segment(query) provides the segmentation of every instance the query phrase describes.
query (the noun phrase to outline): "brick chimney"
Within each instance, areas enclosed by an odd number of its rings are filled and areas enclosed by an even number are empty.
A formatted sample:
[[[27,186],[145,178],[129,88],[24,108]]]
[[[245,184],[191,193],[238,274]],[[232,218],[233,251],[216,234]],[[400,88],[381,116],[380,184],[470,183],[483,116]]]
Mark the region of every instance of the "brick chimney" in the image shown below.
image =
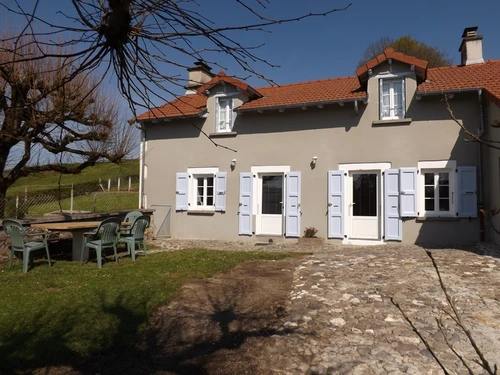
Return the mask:
[[[484,63],[482,47],[482,42],[483,36],[477,34],[478,26],[464,28],[462,36],[462,41],[459,50],[461,53],[461,65],[468,65]]]
[[[215,76],[211,72],[211,68],[201,60],[199,60],[194,63],[194,67],[189,68],[187,69],[188,73],[188,84],[185,86],[186,90],[186,95],[192,94],[196,93],[196,90],[205,83],[211,80]]]

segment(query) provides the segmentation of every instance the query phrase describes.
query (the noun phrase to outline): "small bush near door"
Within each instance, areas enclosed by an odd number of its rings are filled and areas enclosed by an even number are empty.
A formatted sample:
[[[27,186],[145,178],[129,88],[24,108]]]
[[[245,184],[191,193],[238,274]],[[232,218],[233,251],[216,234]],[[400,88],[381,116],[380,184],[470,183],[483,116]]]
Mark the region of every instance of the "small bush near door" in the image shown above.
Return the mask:
[[[309,228],[305,228],[304,233],[304,237],[307,238],[315,238],[318,231],[315,227],[307,227]]]

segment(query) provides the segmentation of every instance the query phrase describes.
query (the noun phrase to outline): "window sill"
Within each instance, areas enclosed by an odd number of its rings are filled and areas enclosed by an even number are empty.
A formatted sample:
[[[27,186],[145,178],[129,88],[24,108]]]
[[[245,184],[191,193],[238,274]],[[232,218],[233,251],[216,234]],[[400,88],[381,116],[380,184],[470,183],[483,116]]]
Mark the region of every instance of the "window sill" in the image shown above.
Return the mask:
[[[187,213],[189,215],[196,215],[213,216],[215,213],[215,211],[211,210],[188,210]]]
[[[419,216],[421,217],[417,217],[416,220],[417,222],[430,221],[457,221],[461,218],[453,216]]]
[[[412,122],[412,118],[405,118],[401,119],[383,120],[377,120],[372,122],[372,126],[383,126],[402,125],[408,125]]]
[[[227,137],[235,137],[237,134],[237,132],[231,131],[233,132],[228,132],[210,133],[209,136],[210,138]]]

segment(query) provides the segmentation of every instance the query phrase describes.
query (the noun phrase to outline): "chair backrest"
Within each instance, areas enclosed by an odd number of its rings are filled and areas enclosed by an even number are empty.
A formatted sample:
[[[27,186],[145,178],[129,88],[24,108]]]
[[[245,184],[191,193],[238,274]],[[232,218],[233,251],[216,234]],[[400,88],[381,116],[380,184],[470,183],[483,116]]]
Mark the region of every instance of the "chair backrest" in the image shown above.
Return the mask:
[[[12,249],[17,250],[24,250],[24,239],[26,235],[25,229],[20,222],[10,219],[4,219],[3,222],[3,226],[4,232],[10,236],[12,244]]]
[[[129,212],[125,217],[124,222],[132,222],[132,223],[139,217],[143,215],[142,212],[138,211],[131,211],[133,212]]]
[[[144,240],[145,230],[148,226],[149,227],[150,220],[150,216],[148,215],[141,215],[135,220],[130,232],[134,238],[134,240]]]
[[[107,218],[101,222],[96,232],[101,234],[101,244],[105,246],[106,245],[111,245],[117,241],[118,233],[121,222],[120,218]]]

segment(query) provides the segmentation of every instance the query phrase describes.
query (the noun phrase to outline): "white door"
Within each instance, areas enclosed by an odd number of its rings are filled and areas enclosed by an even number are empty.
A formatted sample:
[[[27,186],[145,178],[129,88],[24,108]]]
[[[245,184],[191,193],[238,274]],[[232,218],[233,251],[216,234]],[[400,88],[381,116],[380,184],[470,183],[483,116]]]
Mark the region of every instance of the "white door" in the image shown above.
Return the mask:
[[[362,171],[350,173],[350,197],[351,201],[349,205],[350,225],[350,238],[357,239],[380,239],[380,233],[380,174],[376,171],[372,172]]]
[[[283,233],[283,212],[284,190],[284,173],[278,173],[274,174],[268,173],[258,174],[257,208],[256,223],[256,234],[267,235],[277,235],[281,236]]]

